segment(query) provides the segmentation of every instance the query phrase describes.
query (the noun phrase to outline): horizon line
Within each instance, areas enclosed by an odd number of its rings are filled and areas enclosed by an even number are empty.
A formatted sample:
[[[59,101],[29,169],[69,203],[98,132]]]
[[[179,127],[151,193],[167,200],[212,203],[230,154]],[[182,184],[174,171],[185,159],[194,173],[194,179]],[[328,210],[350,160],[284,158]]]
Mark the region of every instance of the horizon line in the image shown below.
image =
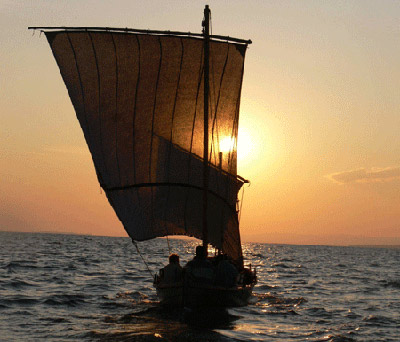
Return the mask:
[[[386,248],[400,248],[400,244],[322,244],[299,244],[293,243],[271,242],[265,242],[247,241],[243,243],[255,243],[273,245],[301,246],[313,246],[336,247],[363,247]],[[0,233],[11,233],[34,234],[45,234],[64,235],[87,236],[103,237],[116,238],[131,238],[128,236],[116,236],[93,234],[83,234],[71,232],[45,231],[30,231],[8,230],[4,230],[0,229]],[[198,239],[194,237],[190,237],[183,235],[169,235],[168,238],[171,239],[180,239],[184,238],[189,239]],[[156,237],[161,239],[165,239],[167,237]],[[149,240],[139,241],[137,242],[144,242]]]

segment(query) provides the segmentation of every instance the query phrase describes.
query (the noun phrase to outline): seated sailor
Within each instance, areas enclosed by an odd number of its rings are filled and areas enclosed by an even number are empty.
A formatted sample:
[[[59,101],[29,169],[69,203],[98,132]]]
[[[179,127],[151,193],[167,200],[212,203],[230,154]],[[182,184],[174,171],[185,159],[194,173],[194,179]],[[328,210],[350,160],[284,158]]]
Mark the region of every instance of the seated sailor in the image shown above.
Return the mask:
[[[230,261],[226,255],[219,255],[217,262],[216,270],[215,285],[222,286],[228,288],[232,287],[237,285],[237,281],[239,276],[239,273],[237,269]]]
[[[206,249],[202,246],[196,246],[196,254],[194,258],[190,261],[189,261],[185,267],[190,275],[194,277],[198,281],[204,283],[212,283],[214,277],[214,273],[211,262],[207,258],[207,253]]]
[[[164,283],[173,283],[182,281],[183,276],[183,272],[182,268],[179,263],[179,255],[175,254],[171,254],[169,257],[169,264],[162,269],[160,270],[160,274],[161,282]]]

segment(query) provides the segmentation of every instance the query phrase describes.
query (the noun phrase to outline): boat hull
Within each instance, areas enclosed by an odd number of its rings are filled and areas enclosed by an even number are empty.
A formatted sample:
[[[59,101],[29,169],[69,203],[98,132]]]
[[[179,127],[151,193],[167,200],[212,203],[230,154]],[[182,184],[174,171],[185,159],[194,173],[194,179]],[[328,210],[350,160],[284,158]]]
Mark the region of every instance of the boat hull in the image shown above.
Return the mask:
[[[184,284],[180,285],[156,285],[157,294],[162,305],[166,306],[198,308],[203,307],[238,307],[247,305],[252,293],[253,285],[239,286],[231,288],[226,288],[214,286],[198,284]]]
[[[178,307],[183,306],[183,287],[184,289],[183,284],[175,285],[161,284],[157,284],[159,285],[155,285],[158,298],[159,298],[160,302],[163,306],[169,306]]]

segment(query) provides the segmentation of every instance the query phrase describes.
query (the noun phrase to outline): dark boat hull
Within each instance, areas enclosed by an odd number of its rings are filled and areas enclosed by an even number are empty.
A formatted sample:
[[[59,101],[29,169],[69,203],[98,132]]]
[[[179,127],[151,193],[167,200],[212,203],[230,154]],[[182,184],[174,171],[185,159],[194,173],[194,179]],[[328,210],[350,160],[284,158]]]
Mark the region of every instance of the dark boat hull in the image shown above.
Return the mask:
[[[252,293],[252,291],[254,284],[243,286],[238,286],[231,288],[226,288],[215,286],[196,284],[189,284],[176,285],[162,285],[160,284],[156,285],[157,294],[160,300],[160,303],[165,306],[198,308],[205,307],[238,307],[247,305]]]

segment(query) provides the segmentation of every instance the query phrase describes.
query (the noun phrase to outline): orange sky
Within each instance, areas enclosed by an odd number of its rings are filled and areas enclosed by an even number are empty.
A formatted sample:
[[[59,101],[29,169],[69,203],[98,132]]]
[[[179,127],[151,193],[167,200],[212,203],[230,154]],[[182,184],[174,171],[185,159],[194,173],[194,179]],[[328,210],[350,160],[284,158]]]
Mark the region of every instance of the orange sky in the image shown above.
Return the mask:
[[[245,189],[241,226],[243,240],[277,243],[318,244],[400,244],[400,98],[398,94],[400,87],[400,1],[353,1],[209,1],[213,22],[213,33],[254,40],[247,53],[242,96],[239,141],[239,174],[252,181],[251,187]],[[0,2],[1,41],[0,150],[0,230],[73,232],[88,234],[126,236],[124,230],[100,189],[88,150],[64,85],[46,39],[27,30],[27,26],[112,26],[200,32],[204,3],[200,1],[41,1],[5,1]]]

